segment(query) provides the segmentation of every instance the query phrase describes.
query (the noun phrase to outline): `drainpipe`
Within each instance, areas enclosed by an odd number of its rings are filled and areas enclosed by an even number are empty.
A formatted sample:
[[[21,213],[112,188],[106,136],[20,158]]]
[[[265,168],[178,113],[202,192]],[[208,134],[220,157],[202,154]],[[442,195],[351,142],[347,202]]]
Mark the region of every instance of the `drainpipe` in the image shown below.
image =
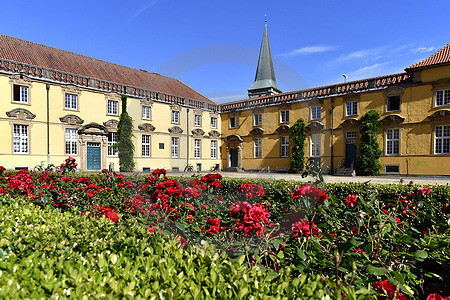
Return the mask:
[[[47,113],[46,117],[47,135],[47,163],[49,166],[50,162],[50,133],[49,114],[49,95],[50,85],[48,82],[46,85],[46,92],[47,90],[46,97]]]
[[[187,146],[186,151],[187,155],[186,160],[186,166],[189,166],[189,113],[190,109],[188,108],[187,107],[187,112],[186,116],[187,128],[186,126],[187,130],[186,134],[187,140]]]
[[[334,98],[331,98],[331,175],[334,174]]]

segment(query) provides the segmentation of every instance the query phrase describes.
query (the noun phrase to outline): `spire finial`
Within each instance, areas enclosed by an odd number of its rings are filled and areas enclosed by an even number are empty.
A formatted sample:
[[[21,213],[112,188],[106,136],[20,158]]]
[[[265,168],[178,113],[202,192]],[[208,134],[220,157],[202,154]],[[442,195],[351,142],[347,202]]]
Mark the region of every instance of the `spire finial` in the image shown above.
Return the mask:
[[[265,18],[264,22],[267,23],[267,15],[265,14],[264,18]]]

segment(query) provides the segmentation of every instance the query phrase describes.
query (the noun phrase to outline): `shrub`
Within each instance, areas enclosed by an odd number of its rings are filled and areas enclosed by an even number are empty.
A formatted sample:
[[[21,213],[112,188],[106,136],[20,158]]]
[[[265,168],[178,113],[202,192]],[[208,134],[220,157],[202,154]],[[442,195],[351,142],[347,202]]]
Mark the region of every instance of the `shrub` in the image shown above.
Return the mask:
[[[372,176],[380,174],[381,165],[380,160],[382,153],[379,144],[377,140],[379,128],[379,124],[378,123],[380,115],[376,110],[370,110],[361,117],[360,134],[361,139],[359,153],[359,161],[358,170],[361,175]]]
[[[132,141],[133,121],[131,117],[127,112],[127,97],[122,94],[122,110],[119,121],[118,126],[118,144],[117,142],[119,161],[120,167],[120,171],[125,172],[129,172],[133,171],[135,164],[133,157],[134,149],[134,145]]]
[[[304,149],[304,145],[306,137],[305,123],[303,119],[300,119],[290,128],[292,145],[291,164],[291,171],[295,173],[301,173],[304,168],[305,158]]]

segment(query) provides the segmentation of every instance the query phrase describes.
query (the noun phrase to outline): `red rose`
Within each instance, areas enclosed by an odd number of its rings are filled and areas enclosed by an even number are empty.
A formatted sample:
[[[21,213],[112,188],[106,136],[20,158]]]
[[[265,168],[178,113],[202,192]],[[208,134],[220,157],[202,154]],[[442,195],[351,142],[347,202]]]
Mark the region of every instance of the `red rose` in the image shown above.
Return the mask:
[[[358,196],[356,195],[347,195],[346,200],[345,198],[346,206],[351,208],[355,207],[358,203]]]
[[[307,237],[314,236],[321,237],[321,232],[320,234],[319,229],[314,222],[309,222],[302,219],[300,219],[300,221],[296,223],[292,224],[291,230],[293,238],[303,237]]]
[[[430,195],[432,190],[429,188],[418,188],[417,192],[422,195]]]
[[[291,193],[291,198],[294,199],[300,198],[302,196],[306,196],[310,198],[312,200],[322,203],[324,202],[324,200],[328,199],[328,194],[314,186],[309,184],[305,184],[298,189]]]
[[[445,214],[449,214],[450,212],[450,203],[448,203],[444,205],[442,209],[442,212]]]
[[[220,227],[220,220],[217,218],[213,218],[215,219],[210,219],[206,220],[206,224],[207,223],[214,226],[219,227]]]

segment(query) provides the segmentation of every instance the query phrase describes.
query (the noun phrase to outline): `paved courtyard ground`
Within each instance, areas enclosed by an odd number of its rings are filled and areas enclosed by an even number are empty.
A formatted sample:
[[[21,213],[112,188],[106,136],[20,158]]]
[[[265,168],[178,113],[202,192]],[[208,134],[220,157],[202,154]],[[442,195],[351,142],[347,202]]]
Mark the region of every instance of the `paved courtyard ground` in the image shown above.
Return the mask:
[[[411,181],[415,184],[427,185],[425,184],[434,185],[446,185],[450,184],[450,176],[383,176],[375,176],[371,177],[367,176],[359,176],[351,177],[341,176],[323,175],[324,179],[326,183],[353,182],[367,182],[373,184],[399,184],[402,178],[403,180],[403,184],[407,184]],[[299,174],[277,173],[266,173],[244,172],[219,172],[223,177],[242,178],[264,178],[279,179],[303,181],[306,182],[313,179],[309,177],[303,179]],[[169,173],[173,176],[179,176],[190,177],[197,172],[181,172],[179,173]],[[200,174],[206,174],[204,171]]]

